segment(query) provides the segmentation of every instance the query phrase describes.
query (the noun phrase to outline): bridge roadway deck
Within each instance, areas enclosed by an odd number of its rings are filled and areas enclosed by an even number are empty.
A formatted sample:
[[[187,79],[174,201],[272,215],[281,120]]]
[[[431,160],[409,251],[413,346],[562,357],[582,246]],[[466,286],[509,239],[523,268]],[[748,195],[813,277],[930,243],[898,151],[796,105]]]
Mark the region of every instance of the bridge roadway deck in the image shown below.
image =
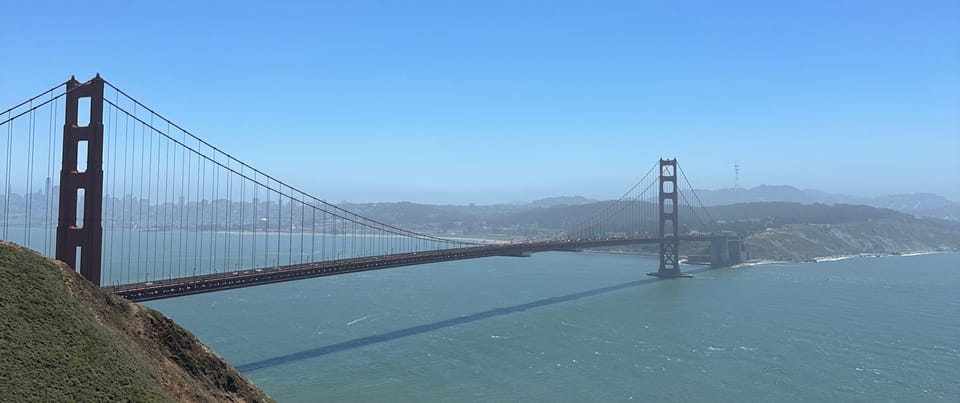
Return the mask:
[[[639,244],[661,243],[664,238],[648,237],[633,237],[578,240],[562,240],[491,244],[431,251],[394,254],[291,265],[226,273],[196,276],[104,287],[108,291],[135,302],[161,299],[280,282],[422,264],[497,256],[524,256],[531,253],[550,251],[578,251],[589,248]],[[705,235],[680,236],[683,241],[706,241],[713,237]]]

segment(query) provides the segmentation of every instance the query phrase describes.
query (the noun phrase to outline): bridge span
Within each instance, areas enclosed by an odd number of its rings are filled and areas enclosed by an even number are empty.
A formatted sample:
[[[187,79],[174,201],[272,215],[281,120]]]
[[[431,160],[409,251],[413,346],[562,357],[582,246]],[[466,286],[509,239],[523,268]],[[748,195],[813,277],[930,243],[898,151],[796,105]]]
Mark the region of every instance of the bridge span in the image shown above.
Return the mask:
[[[12,233],[22,231],[22,242],[73,267],[86,279],[132,301],[142,301],[339,274],[491,256],[519,256],[546,251],[570,251],[633,244],[659,244],[660,268],[649,275],[669,278],[686,277],[680,269],[679,246],[681,241],[710,241],[710,256],[697,258],[722,267],[739,259],[738,240],[722,232],[710,217],[676,159],[658,159],[621,198],[595,204],[591,215],[565,215],[554,233],[521,242],[487,244],[448,238],[398,227],[327,202],[258,169],[199,138],[98,75],[83,83],[73,78],[0,113],[0,127],[8,134],[0,149],[6,188],[0,220],[0,240],[14,240]],[[342,169],[318,161],[310,169]],[[13,187],[26,189],[24,195],[10,195]],[[43,240],[30,241],[33,233],[42,233]],[[60,166],[59,178],[54,177],[55,166]],[[24,183],[13,183],[14,178],[23,178]],[[682,211],[686,225],[679,225]]]
[[[667,240],[657,237],[621,237],[601,239],[554,240],[498,243],[452,249],[382,255],[311,263],[290,265],[209,275],[194,276],[165,281],[144,282],[104,287],[109,291],[135,302],[169,298],[265,284],[415,265],[498,256],[525,256],[533,253],[551,251],[568,251],[575,252],[587,249],[638,244],[659,244]],[[679,236],[683,241],[727,241],[729,236],[701,234]],[[715,260],[711,263],[715,266],[727,266],[731,261]]]

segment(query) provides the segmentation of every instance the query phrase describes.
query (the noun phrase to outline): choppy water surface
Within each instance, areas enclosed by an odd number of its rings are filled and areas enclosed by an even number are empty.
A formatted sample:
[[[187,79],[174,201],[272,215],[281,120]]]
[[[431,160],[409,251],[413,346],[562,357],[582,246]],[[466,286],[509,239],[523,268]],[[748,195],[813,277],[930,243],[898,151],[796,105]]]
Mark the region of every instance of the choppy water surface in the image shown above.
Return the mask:
[[[642,274],[655,269],[656,260],[632,256],[578,253],[541,253],[529,258],[490,258],[360,273],[178,298],[147,303],[185,326],[279,401],[346,401],[582,400],[758,401],[955,401],[960,391],[960,254],[853,259],[819,264],[785,264],[697,271],[693,279],[655,280]]]

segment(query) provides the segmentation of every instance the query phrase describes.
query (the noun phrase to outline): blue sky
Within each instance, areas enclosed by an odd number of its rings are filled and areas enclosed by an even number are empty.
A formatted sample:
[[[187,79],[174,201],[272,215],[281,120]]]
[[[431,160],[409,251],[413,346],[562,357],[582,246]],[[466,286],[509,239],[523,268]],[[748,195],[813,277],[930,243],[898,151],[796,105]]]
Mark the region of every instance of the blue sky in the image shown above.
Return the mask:
[[[960,201],[960,3],[956,1],[734,1],[728,2],[624,1],[353,1],[301,2],[18,2],[4,5],[0,30],[0,105],[9,106],[74,74],[83,81],[97,73],[201,137],[263,170],[328,200],[489,203],[577,194],[595,198],[614,198],[635,182],[658,157],[677,157],[696,187],[716,188],[733,186],[733,161],[740,160],[742,185],[781,184],[859,195],[934,191]]]

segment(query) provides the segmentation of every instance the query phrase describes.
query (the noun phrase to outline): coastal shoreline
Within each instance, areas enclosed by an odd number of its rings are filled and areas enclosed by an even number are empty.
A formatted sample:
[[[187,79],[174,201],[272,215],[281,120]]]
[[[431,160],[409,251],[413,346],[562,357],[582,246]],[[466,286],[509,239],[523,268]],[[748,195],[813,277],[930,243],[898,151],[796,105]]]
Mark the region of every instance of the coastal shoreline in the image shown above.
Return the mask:
[[[873,258],[896,257],[907,257],[946,253],[960,253],[960,251],[909,251],[911,252],[893,253],[866,253],[843,255],[839,255],[816,257],[805,260],[784,260],[762,259],[748,261],[731,267],[744,267],[765,265],[778,264],[816,263],[841,261],[856,258]]]

